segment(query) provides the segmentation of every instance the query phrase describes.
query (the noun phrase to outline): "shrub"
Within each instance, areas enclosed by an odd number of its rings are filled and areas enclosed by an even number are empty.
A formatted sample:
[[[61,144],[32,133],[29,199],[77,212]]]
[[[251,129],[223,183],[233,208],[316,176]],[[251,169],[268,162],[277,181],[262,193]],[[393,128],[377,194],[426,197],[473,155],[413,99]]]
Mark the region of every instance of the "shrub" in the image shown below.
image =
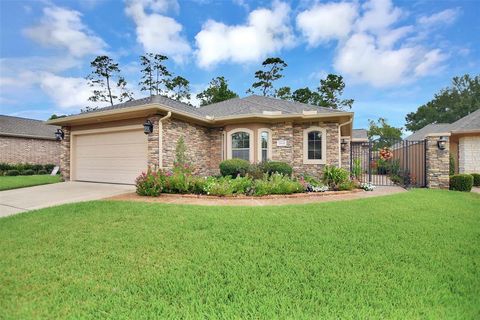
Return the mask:
[[[12,169],[14,170],[7,170],[5,173],[6,176],[16,176],[20,175],[20,172],[18,170]]]
[[[44,164],[44,169],[50,174],[53,170],[56,165],[54,164],[46,164],[45,166]]]
[[[450,190],[469,192],[471,191],[473,185],[473,181],[474,179],[472,175],[468,174],[460,174],[456,175],[450,176]]]
[[[479,187],[480,185],[480,174],[476,173],[472,173],[471,175],[473,178],[473,186]]]
[[[338,190],[340,191],[353,190],[356,186],[354,182],[352,181],[347,181],[340,183],[338,186]]]
[[[42,169],[43,170],[38,170],[37,174],[42,175],[48,174],[48,172],[47,171]]]
[[[151,171],[150,169],[145,173],[144,171],[136,180],[136,194],[143,196],[159,196],[162,191],[164,182],[164,174],[162,170],[156,171]]]
[[[361,163],[361,159],[357,158],[353,160],[352,176],[356,179],[359,180],[361,179],[362,171]]]
[[[34,164],[36,165],[32,165],[32,170],[36,172],[36,173],[41,170],[43,170],[44,166],[39,164]]]
[[[263,179],[254,181],[254,193],[258,196],[272,194],[290,194],[304,191],[304,188],[301,183],[279,173],[275,173],[271,175],[265,174]]]
[[[264,170],[263,163],[259,163],[257,164],[251,164],[248,169],[247,172],[247,174],[250,178],[255,179],[262,179],[264,174]]]
[[[194,176],[192,176],[190,183],[189,182],[190,193],[197,194],[203,194],[205,193],[204,189],[206,184],[207,179],[202,177]]]
[[[345,169],[334,167],[336,166],[328,166],[328,165],[324,167],[323,178],[324,183],[328,185],[330,189],[335,190],[339,190],[339,186],[341,185],[349,182],[349,173]]]
[[[207,180],[205,184],[204,190],[207,195],[220,196],[224,196],[231,195],[233,194],[233,190],[232,185],[230,182],[232,180],[231,178],[227,176],[228,177],[221,177],[217,179],[218,178],[211,177],[207,178]]]
[[[235,194],[250,194],[251,190],[252,190],[253,184],[252,179],[249,177],[238,177],[236,178],[231,180],[230,183],[232,188],[232,192]]]
[[[454,175],[455,173],[455,159],[452,153],[450,153],[449,156],[449,173],[450,175]]]
[[[27,176],[30,175],[34,175],[35,173],[36,172],[32,169],[28,169],[21,171],[21,173],[19,174]]]
[[[277,173],[287,176],[291,176],[293,171],[291,166],[287,163],[286,162],[272,161],[268,161],[263,164],[263,168],[264,172],[269,174],[270,175]]]
[[[225,177],[226,176],[236,177],[239,175],[243,177],[244,176],[245,176],[251,164],[247,161],[242,159],[231,159],[221,162],[220,165],[219,164],[221,175]]]

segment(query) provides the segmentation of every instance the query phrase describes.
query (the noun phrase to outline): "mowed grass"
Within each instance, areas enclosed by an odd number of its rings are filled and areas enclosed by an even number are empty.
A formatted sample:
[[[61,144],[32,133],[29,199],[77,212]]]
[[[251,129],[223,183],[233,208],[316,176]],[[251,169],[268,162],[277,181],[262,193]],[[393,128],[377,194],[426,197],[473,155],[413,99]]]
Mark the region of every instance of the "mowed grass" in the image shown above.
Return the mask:
[[[89,202],[56,207],[0,219],[0,310],[2,319],[67,318],[151,319],[155,318],[196,319],[200,318],[245,319],[301,318],[408,319],[480,319],[480,196],[476,194],[427,190],[415,190],[392,196],[341,202],[279,207],[217,207],[181,206],[109,201]]]
[[[33,175],[31,176],[0,176],[0,191],[5,190],[14,189],[33,186],[47,184],[56,183],[61,181],[61,177],[58,175],[54,176],[46,175]]]

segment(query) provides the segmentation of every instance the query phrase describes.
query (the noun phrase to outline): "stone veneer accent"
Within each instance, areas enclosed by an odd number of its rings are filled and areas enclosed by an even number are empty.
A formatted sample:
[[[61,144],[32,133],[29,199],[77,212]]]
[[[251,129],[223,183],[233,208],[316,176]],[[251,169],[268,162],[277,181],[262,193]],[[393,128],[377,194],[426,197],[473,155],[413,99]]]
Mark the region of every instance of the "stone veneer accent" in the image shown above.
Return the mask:
[[[70,154],[71,132],[70,127],[63,126],[62,129],[64,132],[64,138],[61,142],[60,168],[60,171],[63,178],[66,181],[70,180]]]
[[[351,137],[341,137],[341,139],[339,140],[345,139],[345,140],[347,143],[345,150],[341,150],[341,167],[346,170],[350,172],[351,159],[350,158],[351,154],[350,149],[351,151],[350,138]]]
[[[326,164],[338,166],[339,160],[338,123],[324,123],[316,122],[302,123],[281,122],[271,125],[272,137],[272,160],[277,161],[284,161],[292,165],[295,173],[304,173],[316,176],[322,175],[324,164],[303,164],[303,142],[304,130],[314,126],[322,127],[326,128],[326,148]],[[277,140],[282,139],[287,140],[287,147],[282,147],[277,146]],[[348,162],[350,154],[348,150]]]
[[[446,147],[444,150],[440,150],[437,145],[437,143],[440,137],[438,136],[428,136],[426,139],[426,169],[427,187],[435,189],[449,189],[449,141],[446,142]],[[450,138],[446,137],[447,141]]]
[[[147,161],[148,167],[154,170],[158,169],[159,165],[159,122],[160,116],[156,115],[148,118],[153,124],[153,132],[147,135]]]
[[[175,159],[175,153],[177,142],[180,137],[184,137],[186,148],[186,155],[194,167],[194,174],[207,175],[218,174],[219,170],[218,166],[222,158],[221,152],[222,138],[222,131],[218,128],[209,128],[172,118],[163,121],[163,167],[166,169],[172,169]]]
[[[54,164],[58,165],[60,163],[61,147],[59,141],[54,140],[31,138],[0,136],[0,162],[12,164],[26,163],[37,164]]]

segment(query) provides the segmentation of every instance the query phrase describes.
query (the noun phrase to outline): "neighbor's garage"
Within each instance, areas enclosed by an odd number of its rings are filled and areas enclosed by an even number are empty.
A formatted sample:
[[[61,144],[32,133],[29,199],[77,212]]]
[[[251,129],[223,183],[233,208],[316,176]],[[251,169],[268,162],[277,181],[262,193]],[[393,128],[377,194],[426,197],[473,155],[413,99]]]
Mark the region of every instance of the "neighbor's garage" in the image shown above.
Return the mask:
[[[134,184],[136,177],[147,168],[147,138],[142,130],[132,130],[101,132],[89,134],[84,134],[72,132],[72,180],[111,183]]]

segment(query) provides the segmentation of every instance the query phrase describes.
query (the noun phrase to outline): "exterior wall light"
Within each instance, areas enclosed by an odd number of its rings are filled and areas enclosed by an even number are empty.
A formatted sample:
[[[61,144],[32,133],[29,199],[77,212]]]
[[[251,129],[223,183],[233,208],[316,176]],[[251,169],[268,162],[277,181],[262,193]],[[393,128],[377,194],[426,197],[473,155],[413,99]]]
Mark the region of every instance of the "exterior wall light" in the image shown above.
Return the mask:
[[[344,151],[347,149],[347,144],[348,144],[346,140],[347,139],[341,139],[341,150]]]
[[[55,137],[57,141],[60,141],[64,139],[64,131],[61,129],[57,129],[55,133]]]
[[[152,133],[153,131],[153,123],[151,121],[147,119],[143,125],[144,129],[144,133],[147,134],[147,135]]]
[[[447,140],[446,137],[442,136],[441,136],[437,142],[437,145],[440,150],[444,150],[446,148],[446,144]]]

